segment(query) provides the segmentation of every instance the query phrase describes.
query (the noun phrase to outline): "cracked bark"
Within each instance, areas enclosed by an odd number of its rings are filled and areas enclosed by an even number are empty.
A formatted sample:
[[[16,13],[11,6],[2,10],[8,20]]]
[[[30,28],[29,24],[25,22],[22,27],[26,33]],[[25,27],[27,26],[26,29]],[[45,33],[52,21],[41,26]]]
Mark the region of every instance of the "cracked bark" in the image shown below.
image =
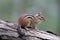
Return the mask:
[[[23,29],[16,24],[11,22],[0,20],[0,40],[60,40],[60,36],[58,36],[53,33],[48,31],[46,32],[41,30],[37,30],[30,28],[29,27],[29,31]]]

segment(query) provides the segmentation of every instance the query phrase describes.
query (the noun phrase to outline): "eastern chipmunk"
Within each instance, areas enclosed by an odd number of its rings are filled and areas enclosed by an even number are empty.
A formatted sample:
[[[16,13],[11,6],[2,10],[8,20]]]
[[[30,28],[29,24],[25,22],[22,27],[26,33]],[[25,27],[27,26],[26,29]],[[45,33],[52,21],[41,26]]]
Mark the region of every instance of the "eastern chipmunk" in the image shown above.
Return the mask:
[[[46,21],[46,19],[42,14],[41,12],[35,15],[33,15],[25,14],[20,16],[18,20],[18,24],[23,28],[26,29],[28,27],[26,26],[31,26],[32,28],[37,29],[37,27],[36,27],[38,23],[40,23],[44,21]]]

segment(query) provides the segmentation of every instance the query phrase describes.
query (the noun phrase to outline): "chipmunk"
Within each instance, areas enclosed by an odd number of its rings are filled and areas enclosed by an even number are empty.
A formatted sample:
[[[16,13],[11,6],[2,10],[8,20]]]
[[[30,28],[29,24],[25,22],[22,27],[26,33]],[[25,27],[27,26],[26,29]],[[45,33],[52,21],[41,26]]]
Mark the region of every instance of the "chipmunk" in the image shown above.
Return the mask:
[[[39,13],[35,15],[25,14],[20,16],[18,20],[18,24],[23,28],[25,29],[29,26],[35,29],[37,29],[36,25],[37,27],[37,23],[38,24],[42,22],[46,21],[46,19],[42,14],[40,11]]]

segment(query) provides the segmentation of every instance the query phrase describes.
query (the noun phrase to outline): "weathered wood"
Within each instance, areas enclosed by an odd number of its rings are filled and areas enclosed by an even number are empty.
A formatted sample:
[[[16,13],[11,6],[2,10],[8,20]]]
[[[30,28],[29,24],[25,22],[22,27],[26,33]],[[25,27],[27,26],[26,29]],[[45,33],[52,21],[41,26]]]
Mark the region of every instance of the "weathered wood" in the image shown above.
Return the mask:
[[[0,39],[4,39],[13,40],[60,40],[60,36],[55,35],[41,30],[36,30],[31,28],[27,28],[30,30],[27,30],[23,29],[16,24],[9,22],[1,20],[0,21]]]

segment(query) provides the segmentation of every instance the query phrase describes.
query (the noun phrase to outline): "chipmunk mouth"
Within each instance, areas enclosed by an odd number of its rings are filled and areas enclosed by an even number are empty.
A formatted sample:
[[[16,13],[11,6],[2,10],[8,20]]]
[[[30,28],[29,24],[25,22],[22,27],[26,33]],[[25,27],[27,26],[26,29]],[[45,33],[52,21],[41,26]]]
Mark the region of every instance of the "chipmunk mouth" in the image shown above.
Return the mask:
[[[47,20],[45,19],[42,21],[45,22]]]

